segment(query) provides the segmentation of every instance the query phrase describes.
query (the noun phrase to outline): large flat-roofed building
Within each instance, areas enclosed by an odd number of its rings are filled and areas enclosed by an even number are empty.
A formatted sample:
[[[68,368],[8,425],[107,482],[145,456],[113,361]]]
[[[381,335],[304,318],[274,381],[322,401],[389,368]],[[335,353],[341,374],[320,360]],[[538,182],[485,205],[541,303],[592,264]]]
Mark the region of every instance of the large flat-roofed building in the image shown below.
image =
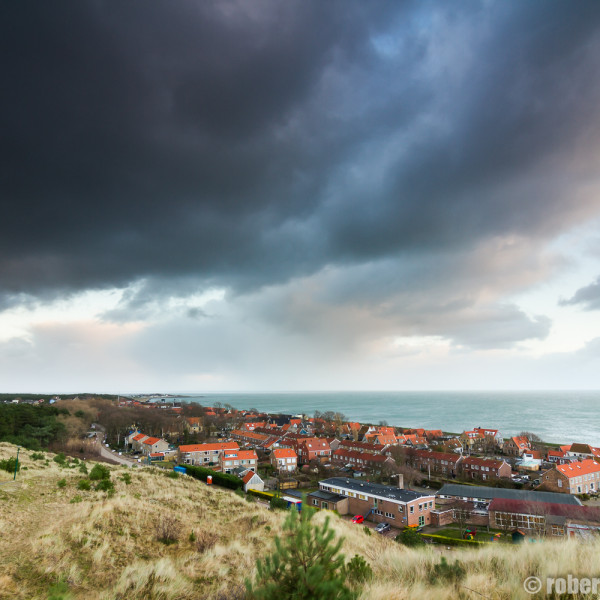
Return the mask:
[[[499,488],[480,486],[472,486],[457,484],[446,484],[437,492],[436,496],[441,499],[448,499],[489,504],[493,500],[497,498],[533,502],[544,502],[549,503],[581,506],[581,502],[576,497],[560,493]]]
[[[360,514],[376,522],[386,522],[395,527],[414,526],[422,526],[430,524],[431,520],[430,514],[435,502],[435,496],[391,486],[337,477],[319,481],[319,487],[321,491],[348,498],[348,512],[354,514]],[[318,496],[315,500],[319,500]]]

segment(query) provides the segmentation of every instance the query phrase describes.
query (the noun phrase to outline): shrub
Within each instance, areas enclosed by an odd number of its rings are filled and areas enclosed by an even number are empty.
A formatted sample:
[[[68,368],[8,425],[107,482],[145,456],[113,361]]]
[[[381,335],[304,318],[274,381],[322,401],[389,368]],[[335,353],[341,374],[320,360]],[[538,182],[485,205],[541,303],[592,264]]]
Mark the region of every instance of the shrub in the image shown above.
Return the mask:
[[[160,520],[156,525],[155,532],[156,540],[166,545],[177,543],[179,534],[179,524],[177,520],[170,515],[163,515]]]
[[[195,542],[197,538],[193,530],[192,530],[188,538],[191,543]]]
[[[273,496],[270,501],[270,508],[273,509],[287,510],[288,506],[288,502],[285,500],[281,498],[274,496]]]
[[[88,469],[85,463],[82,462],[79,467],[79,471],[84,474],[88,474]]]
[[[196,550],[201,553],[202,553],[210,549],[215,545],[218,540],[218,536],[214,533],[206,530],[203,530],[198,533],[196,541]]]
[[[373,575],[372,569],[365,559],[359,555],[355,555],[351,561],[344,566],[344,576],[352,583],[361,583],[371,579]]]
[[[0,460],[0,469],[4,470],[10,473],[15,472],[15,466],[18,472],[21,468],[20,460],[18,465],[15,456],[5,460]]]
[[[113,492],[114,494],[114,486],[113,482],[108,479],[102,479],[97,484],[96,483],[95,490],[100,491],[105,491],[110,493]]]
[[[173,471],[169,471],[167,474],[167,477],[174,479],[175,479],[179,478],[179,474],[177,472]]]
[[[365,525],[363,528],[364,533],[369,536],[373,535],[372,534],[371,529],[367,526]]]
[[[66,487],[67,484],[66,479],[63,478],[57,482],[57,486],[60,488],[62,488]]]
[[[441,561],[439,564],[433,565],[429,575],[429,581],[432,583],[458,583],[466,576],[466,570],[457,558],[452,565],[447,562],[445,557],[441,557]]]
[[[30,458],[33,460],[43,460],[45,459],[45,455],[43,453],[39,453],[35,452],[31,454]]]
[[[397,541],[409,547],[420,546],[425,544],[424,540],[414,527],[405,527],[403,531],[396,537],[396,541]]]
[[[128,473],[123,473],[121,476],[121,480],[127,485],[131,484],[132,480],[131,479],[131,475]]]
[[[66,458],[65,454],[61,452],[62,453],[57,454],[52,460],[62,466],[64,466],[66,462]]]
[[[83,498],[79,495],[75,495],[70,501],[70,503],[78,503],[82,502]]]
[[[92,469],[89,476],[90,480],[98,481],[99,480],[110,480],[110,470],[106,466],[96,463]]]
[[[78,483],[77,488],[80,490],[89,491],[91,488],[91,483],[89,480],[85,479],[81,479]]]

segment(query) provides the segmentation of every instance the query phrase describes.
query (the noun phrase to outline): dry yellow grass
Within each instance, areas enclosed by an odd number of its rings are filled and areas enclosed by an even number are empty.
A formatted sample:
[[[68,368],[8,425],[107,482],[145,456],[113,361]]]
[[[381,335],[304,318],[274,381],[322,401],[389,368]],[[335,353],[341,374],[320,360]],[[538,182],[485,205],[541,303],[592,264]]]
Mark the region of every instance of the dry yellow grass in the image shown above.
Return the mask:
[[[189,600],[201,598],[243,598],[243,579],[253,574],[256,557],[271,550],[273,535],[280,534],[285,513],[273,513],[262,506],[248,502],[229,491],[205,485],[185,476],[172,480],[154,468],[130,469],[110,467],[116,492],[112,498],[103,492],[77,490],[77,482],[84,476],[76,469],[65,469],[53,462],[33,461],[29,451],[21,452],[23,467],[16,484],[0,485],[0,599],[14,600],[47,599],[50,587],[58,581],[66,582],[71,600]],[[355,553],[364,556],[374,570],[374,578],[363,590],[361,600],[493,598],[502,599],[532,598],[522,590],[522,581],[530,575],[555,576],[570,573],[588,576],[600,574],[599,543],[557,542],[517,546],[492,546],[479,550],[457,550],[446,552],[449,560],[459,559],[468,571],[460,586],[430,580],[430,573],[442,554],[439,549],[409,550],[384,537],[365,535],[364,531],[330,514],[335,532],[345,538],[343,550],[349,560]],[[179,540],[169,546],[157,541],[157,531],[165,525]],[[0,443],[0,459],[15,455],[15,446]],[[123,473],[130,472],[133,483],[127,485],[119,477]],[[64,478],[68,485],[59,489],[57,482]],[[318,514],[315,519],[324,519],[326,514]],[[193,530],[196,541],[188,539]]]

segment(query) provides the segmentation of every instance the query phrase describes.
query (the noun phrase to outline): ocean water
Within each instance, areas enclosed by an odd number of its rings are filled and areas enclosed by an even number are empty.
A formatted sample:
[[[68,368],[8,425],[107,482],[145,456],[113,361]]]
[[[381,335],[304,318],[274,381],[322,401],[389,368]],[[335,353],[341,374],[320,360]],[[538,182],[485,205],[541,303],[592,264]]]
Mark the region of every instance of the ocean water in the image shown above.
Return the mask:
[[[194,401],[208,407],[218,402],[231,405],[238,409],[256,408],[261,411],[313,415],[316,410],[342,412],[348,420],[377,424],[382,420],[393,426],[412,427],[458,432],[480,426],[497,429],[506,437],[530,430],[545,441],[560,443],[581,442],[600,447],[600,391],[455,392],[423,392],[349,392],[273,393],[228,393],[186,394],[181,401]]]

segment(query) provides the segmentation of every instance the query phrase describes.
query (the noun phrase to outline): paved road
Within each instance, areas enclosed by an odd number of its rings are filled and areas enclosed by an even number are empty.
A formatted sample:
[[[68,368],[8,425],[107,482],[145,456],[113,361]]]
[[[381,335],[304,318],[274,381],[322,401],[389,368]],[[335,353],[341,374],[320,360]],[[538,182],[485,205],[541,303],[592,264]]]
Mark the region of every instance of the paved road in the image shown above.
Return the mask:
[[[95,444],[99,446],[101,456],[106,459],[109,459],[118,463],[130,466],[134,465],[138,465],[137,460],[134,460],[124,457],[112,452],[104,446],[103,442],[104,436],[104,428],[98,424],[94,424],[96,429],[95,440]]]

